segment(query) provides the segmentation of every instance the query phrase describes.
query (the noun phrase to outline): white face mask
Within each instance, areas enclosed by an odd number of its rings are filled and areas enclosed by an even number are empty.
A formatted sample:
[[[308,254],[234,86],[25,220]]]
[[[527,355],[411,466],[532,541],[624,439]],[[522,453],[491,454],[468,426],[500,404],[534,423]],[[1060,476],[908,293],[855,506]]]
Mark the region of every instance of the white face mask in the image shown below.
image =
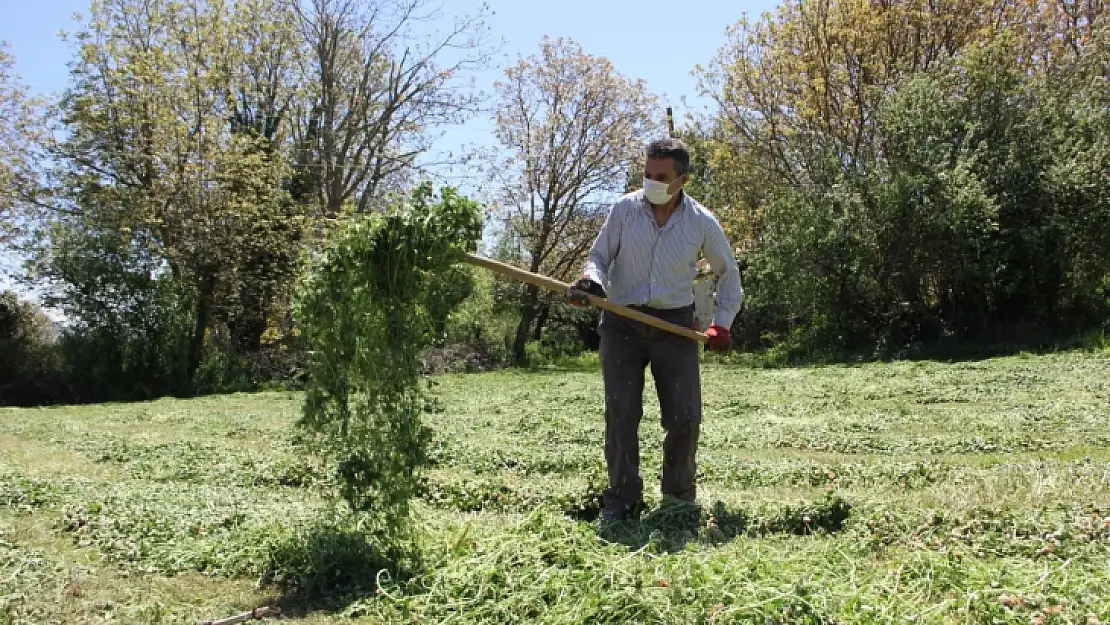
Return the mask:
[[[675,193],[668,193],[668,184],[652,180],[648,178],[644,178],[644,194],[646,198],[650,203],[658,205],[666,204],[674,197]]]

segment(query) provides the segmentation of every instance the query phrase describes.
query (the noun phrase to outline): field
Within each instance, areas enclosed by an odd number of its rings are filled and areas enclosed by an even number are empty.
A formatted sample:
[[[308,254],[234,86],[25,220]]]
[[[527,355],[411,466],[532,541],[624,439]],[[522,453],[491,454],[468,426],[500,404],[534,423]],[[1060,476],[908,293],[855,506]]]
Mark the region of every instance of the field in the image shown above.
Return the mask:
[[[266,605],[281,606],[285,623],[458,623],[1110,623],[1110,352],[1016,356],[958,363],[923,362],[785,369],[704,367],[705,421],[701,454],[701,515],[657,509],[661,435],[650,377],[642,432],[645,482],[651,506],[642,521],[602,528],[596,519],[601,471],[601,381],[594,362],[562,370],[461,375],[436,378],[443,411],[430,417],[436,432],[435,461],[418,503],[419,549],[389,552],[321,496],[325,491],[308,459],[296,456],[291,439],[301,397],[290,392],[125,404],[0,411],[0,623],[195,623]]]

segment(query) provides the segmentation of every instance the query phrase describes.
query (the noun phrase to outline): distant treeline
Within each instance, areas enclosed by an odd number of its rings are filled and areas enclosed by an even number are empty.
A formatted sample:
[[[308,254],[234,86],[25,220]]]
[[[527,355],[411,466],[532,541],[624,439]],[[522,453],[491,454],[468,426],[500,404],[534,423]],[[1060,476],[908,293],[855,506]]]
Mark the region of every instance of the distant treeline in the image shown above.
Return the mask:
[[[72,323],[57,337],[38,309],[8,294],[0,302],[0,403],[38,403],[118,400],[296,384],[300,348],[289,311],[298,277],[335,224],[360,213],[389,210],[425,176],[418,164],[437,126],[472,116],[482,102],[460,82],[491,59],[479,15],[419,49],[404,47],[396,29],[420,15],[373,3],[242,0],[234,3],[96,0],[75,42],[70,88],[57,103],[32,98],[11,74],[12,57],[0,50],[0,238],[28,258],[28,277]],[[696,70],[718,110],[676,127],[694,152],[696,171],[689,191],[721,218],[744,265],[746,304],[734,327],[736,349],[782,362],[851,356],[895,357],[960,345],[1048,343],[1110,328],[1110,32],[1101,1],[846,2],[819,0],[784,3],[776,14],[756,22],[738,21],[716,58]],[[643,142],[666,130],[657,98],[572,42],[543,40],[538,53],[508,69],[493,96],[499,151],[469,161],[493,191],[486,220],[498,244],[488,254],[561,279],[575,278],[608,205],[594,200],[635,188]],[[596,317],[522,285],[461,267],[444,288],[445,306],[461,300],[460,310],[439,320],[440,344],[427,356],[429,369],[536,364],[592,348]]]

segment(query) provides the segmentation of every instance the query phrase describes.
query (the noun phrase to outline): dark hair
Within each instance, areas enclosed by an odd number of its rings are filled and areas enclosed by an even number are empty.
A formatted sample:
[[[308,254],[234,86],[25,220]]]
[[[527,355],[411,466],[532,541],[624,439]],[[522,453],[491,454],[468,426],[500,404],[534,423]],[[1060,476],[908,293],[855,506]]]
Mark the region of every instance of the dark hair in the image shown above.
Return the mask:
[[[669,158],[674,160],[677,174],[681,176],[690,170],[690,155],[688,150],[684,144],[678,139],[671,137],[651,141],[647,146],[646,155],[649,159]]]

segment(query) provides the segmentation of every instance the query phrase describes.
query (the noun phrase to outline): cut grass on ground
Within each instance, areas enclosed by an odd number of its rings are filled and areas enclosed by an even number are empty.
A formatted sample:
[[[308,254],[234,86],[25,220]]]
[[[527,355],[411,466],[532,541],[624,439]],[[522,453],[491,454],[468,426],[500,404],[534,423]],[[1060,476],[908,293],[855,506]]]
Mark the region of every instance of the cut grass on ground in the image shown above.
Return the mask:
[[[1110,623],[1110,354],[1078,352],[950,364],[922,362],[768,370],[706,366],[699,511],[658,507],[661,430],[650,375],[642,434],[645,483],[650,507],[641,521],[601,528],[596,519],[603,469],[600,377],[596,369],[455,375],[435,379],[444,411],[429,417],[436,432],[432,467],[420,492],[418,551],[390,551],[321,497],[321,479],[290,442],[301,396],[275,393],[76,407],[0,410],[0,623],[193,623],[269,604],[281,606],[290,623],[542,623]]]

